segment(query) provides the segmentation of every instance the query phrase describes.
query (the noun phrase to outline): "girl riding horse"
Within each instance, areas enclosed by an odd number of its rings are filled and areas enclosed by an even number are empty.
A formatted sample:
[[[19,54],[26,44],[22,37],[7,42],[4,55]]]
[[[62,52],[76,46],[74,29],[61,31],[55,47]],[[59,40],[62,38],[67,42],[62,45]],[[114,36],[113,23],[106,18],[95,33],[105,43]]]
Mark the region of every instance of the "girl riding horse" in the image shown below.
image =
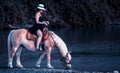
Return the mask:
[[[37,35],[37,40],[35,41],[35,48],[36,48],[36,50],[42,50],[42,48],[41,48],[40,44],[41,44],[42,36],[43,36],[42,34],[44,27],[47,27],[47,25],[49,24],[49,21],[44,21],[43,12],[47,10],[45,9],[43,4],[40,4],[38,5],[36,14],[35,14],[35,24],[31,28],[29,28],[29,31],[30,33]],[[40,46],[40,47],[39,47]]]

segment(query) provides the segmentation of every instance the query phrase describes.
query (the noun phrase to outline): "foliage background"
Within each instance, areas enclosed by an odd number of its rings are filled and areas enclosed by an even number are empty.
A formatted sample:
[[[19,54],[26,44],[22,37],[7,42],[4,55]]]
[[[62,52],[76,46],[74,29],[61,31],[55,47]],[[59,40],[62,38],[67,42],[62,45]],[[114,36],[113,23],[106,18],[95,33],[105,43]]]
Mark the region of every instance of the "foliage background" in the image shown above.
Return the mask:
[[[52,27],[70,27],[74,28],[83,27],[88,27],[103,28],[107,26],[109,26],[109,24],[120,24],[120,0],[0,0],[0,25],[1,25],[0,29],[9,28],[10,28],[11,25],[28,25],[33,24],[34,20],[34,16],[36,9],[37,5],[40,3],[41,3],[45,4],[46,10],[47,8],[46,16],[47,20],[51,21]]]

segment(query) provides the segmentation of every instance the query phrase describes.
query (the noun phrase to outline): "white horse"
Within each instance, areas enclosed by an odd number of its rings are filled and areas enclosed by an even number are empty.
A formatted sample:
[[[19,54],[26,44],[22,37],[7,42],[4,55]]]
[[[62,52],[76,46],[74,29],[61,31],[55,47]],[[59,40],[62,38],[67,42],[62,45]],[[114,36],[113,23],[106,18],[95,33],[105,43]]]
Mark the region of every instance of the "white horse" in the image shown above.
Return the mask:
[[[28,31],[25,29],[16,29],[18,30],[13,30],[9,33],[8,38],[8,67],[13,68],[13,63],[12,65],[14,55],[16,54],[16,66],[21,68],[24,66],[21,64],[20,57],[22,49],[22,47],[28,48],[27,49],[32,51],[36,51],[34,44],[34,41],[32,40],[28,40],[26,37]],[[62,39],[54,33],[52,31],[48,31],[48,36],[46,40],[44,40],[44,43],[45,47],[44,45],[45,50],[42,54],[38,60],[36,64],[36,67],[40,67],[41,62],[45,55],[47,55],[47,67],[49,68],[53,68],[53,67],[50,62],[51,56],[51,50],[56,47],[57,47],[58,52],[60,53],[61,59],[62,64],[68,69],[72,68],[71,67],[71,62],[70,64],[71,60],[71,58],[70,51],[69,53],[66,45]]]

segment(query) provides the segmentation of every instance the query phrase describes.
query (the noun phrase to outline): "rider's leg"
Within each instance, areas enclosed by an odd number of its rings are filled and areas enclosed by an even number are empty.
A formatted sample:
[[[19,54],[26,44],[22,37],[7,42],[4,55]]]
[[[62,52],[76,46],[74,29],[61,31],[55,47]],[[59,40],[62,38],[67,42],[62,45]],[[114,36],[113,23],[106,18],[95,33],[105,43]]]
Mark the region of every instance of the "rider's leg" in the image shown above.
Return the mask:
[[[35,45],[37,50],[39,50],[39,48],[42,38],[42,31],[41,30],[37,30],[37,34],[38,38],[37,37],[36,45]]]

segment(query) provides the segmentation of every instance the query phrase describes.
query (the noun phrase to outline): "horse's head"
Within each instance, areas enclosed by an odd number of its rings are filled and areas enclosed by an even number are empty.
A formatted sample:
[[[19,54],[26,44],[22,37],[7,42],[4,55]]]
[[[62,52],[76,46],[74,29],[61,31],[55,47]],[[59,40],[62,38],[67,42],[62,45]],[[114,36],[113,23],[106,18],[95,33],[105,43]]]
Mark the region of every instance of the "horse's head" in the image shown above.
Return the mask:
[[[66,69],[70,69],[71,67],[71,57],[70,53],[72,52],[67,52],[67,47],[63,40],[57,35],[53,32],[51,32],[51,35],[58,50],[61,55],[62,56],[61,61],[65,68],[66,66]]]
[[[70,69],[71,67],[71,57],[70,53],[72,52],[68,52],[65,57],[62,57],[61,60],[62,64],[67,68],[65,69]]]

